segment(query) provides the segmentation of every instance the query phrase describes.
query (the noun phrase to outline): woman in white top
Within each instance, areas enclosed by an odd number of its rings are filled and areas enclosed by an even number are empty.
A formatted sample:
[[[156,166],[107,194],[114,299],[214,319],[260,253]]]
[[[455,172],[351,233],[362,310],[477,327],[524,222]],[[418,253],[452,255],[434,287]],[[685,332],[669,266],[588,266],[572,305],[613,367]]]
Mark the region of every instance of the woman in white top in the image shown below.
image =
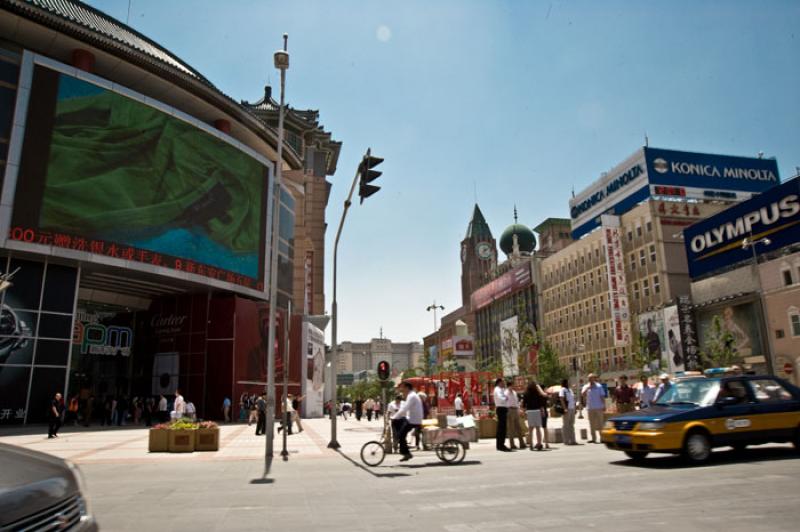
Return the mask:
[[[561,389],[559,392],[559,399],[564,411],[562,420],[563,424],[562,428],[564,445],[577,445],[574,426],[575,420],[575,412],[576,408],[575,395],[569,387],[568,379],[563,379],[561,383]]]

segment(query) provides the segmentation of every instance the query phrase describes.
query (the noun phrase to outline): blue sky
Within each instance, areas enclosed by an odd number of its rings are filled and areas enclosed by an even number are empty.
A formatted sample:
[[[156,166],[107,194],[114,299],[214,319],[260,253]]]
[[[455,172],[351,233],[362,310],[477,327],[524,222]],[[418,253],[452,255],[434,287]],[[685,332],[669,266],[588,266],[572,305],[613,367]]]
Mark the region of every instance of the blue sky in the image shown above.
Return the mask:
[[[287,98],[292,107],[320,109],[322,124],[344,143],[328,212],[330,251],[346,191],[362,153],[369,147],[385,159],[379,193],[351,209],[340,248],[339,339],[364,340],[377,336],[380,326],[395,341],[419,340],[433,329],[432,316],[424,310],[434,299],[451,311],[460,306],[460,246],[476,196],[496,238],[511,221],[515,203],[522,223],[534,226],[549,216],[565,217],[571,189],[580,190],[642,145],[646,131],[651,146],[738,155],[754,155],[760,150],[777,158],[783,180],[791,176],[800,164],[800,1],[671,1],[667,2],[527,1],[289,1],[132,0],[129,24],[177,54],[234,99],[257,100],[267,79],[278,85],[271,58],[285,31],[290,34]],[[125,22],[128,11],[127,0],[93,0],[88,3]]]

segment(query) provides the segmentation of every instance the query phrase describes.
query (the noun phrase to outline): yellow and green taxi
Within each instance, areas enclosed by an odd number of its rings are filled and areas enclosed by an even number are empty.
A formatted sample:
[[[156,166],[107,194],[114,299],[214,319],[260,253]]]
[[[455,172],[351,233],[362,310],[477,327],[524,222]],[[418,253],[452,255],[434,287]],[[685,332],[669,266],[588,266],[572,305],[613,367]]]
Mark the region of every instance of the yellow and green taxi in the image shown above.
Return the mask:
[[[685,378],[673,383],[650,408],[613,417],[607,421],[602,432],[602,442],[610,449],[624,451],[627,456],[635,460],[643,459],[650,453],[665,453],[680,454],[692,463],[702,463],[710,457],[712,448],[728,446],[740,451],[748,445],[776,442],[792,442],[796,449],[800,449],[800,389],[781,379],[770,376],[731,375]]]

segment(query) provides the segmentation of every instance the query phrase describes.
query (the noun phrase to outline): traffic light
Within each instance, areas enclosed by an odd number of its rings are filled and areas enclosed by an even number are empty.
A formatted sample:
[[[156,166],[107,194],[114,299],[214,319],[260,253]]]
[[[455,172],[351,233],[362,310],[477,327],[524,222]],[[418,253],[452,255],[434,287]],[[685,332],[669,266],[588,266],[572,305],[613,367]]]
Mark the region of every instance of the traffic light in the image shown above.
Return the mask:
[[[383,158],[372,156],[369,148],[359,164],[359,174],[360,178],[359,191],[360,203],[363,203],[364,199],[372,195],[378,191],[380,187],[368,184],[377,178],[383,173],[372,169],[383,162]]]
[[[386,361],[380,361],[377,366],[377,373],[379,380],[384,381],[389,380],[390,376],[390,364]]]

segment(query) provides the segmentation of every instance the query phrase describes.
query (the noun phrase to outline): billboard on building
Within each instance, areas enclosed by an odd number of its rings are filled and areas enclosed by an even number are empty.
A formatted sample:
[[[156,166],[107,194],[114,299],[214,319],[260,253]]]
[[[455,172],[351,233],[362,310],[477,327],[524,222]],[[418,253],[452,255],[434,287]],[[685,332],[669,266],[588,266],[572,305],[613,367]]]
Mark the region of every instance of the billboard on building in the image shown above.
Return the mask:
[[[638,325],[640,338],[644,339],[645,348],[648,354],[648,365],[651,371],[655,372],[669,367],[667,360],[668,358],[668,344],[665,331],[664,316],[663,311],[654,311],[638,314]]]
[[[504,375],[519,375],[519,365],[518,361],[519,349],[518,318],[516,315],[500,322],[501,356]]]
[[[742,262],[752,260],[754,250],[742,247],[744,239],[759,240],[756,251],[762,253],[782,248],[800,242],[800,177],[796,177],[749,200],[733,206],[691,226],[684,230],[684,239],[689,267],[690,276],[694,279]]]
[[[762,341],[760,331],[760,314],[754,302],[747,302],[706,309],[698,309],[696,313],[699,333],[700,352],[702,353],[713,332],[713,322],[715,317],[719,317],[723,331],[729,333],[732,339],[730,345],[735,354],[741,358],[741,362],[758,364],[765,362],[763,358]]]
[[[84,254],[91,260],[153,271],[173,270],[259,291],[264,289],[270,162],[243,145],[188,116],[100,78],[83,73],[79,76],[69,67],[43,60],[33,66],[29,102],[9,235],[10,241],[48,246],[53,253],[73,257]]]
[[[573,239],[578,238],[600,226],[600,215],[605,214],[620,215],[630,210],[636,205],[651,196],[668,196],[681,199],[740,201],[779,184],[777,162],[773,159],[753,158],[697,153],[644,147],[569,200]]]
[[[532,284],[531,264],[525,264],[507,272],[486,284],[471,294],[471,304],[473,312],[528,286]]]
[[[630,313],[624,264],[624,256],[622,251],[621,236],[618,217],[603,215],[603,244],[605,252],[609,291],[609,302],[612,318],[612,333],[615,347],[624,347],[630,343]]]
[[[686,371],[686,359],[681,338],[681,327],[678,306],[674,305],[663,309],[663,320],[665,336],[665,342],[667,365],[671,373]]]
[[[303,331],[304,337],[303,345],[306,345],[305,362],[302,368],[303,395],[304,399],[302,403],[304,408],[303,415],[309,418],[323,417],[324,370],[325,364],[325,336],[322,330],[310,323],[304,323]]]

